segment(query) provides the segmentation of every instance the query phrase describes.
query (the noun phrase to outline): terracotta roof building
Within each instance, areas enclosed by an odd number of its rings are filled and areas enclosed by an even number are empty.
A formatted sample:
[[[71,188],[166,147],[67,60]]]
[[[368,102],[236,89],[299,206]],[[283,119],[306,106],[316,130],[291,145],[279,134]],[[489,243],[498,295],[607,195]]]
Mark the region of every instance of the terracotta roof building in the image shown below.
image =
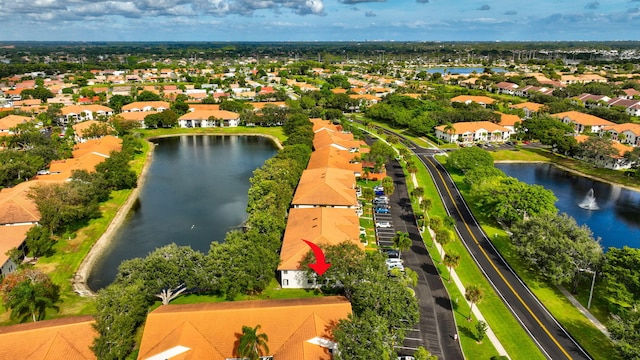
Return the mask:
[[[586,131],[593,133],[600,133],[604,127],[615,125],[615,123],[592,115],[574,111],[561,112],[563,113],[552,114],[551,116],[559,119],[565,123],[573,126],[577,135]]]
[[[170,108],[170,104],[165,101],[147,101],[145,102],[135,102],[122,106],[122,112],[145,112],[154,111],[161,112],[165,110]]]
[[[610,133],[612,139],[621,143],[625,144],[629,144],[633,146],[640,146],[640,124],[632,123],[625,123],[623,124],[618,124],[610,126],[604,127],[601,135],[605,133]]]
[[[483,96],[460,95],[455,97],[450,100],[452,102],[459,102],[467,104],[469,104],[473,102],[477,103],[484,107],[485,107],[492,104],[496,101],[490,97],[484,96]]]
[[[532,102],[524,102],[526,103],[515,104],[510,106],[510,108],[515,109],[522,109],[524,112],[525,118],[532,118],[534,114],[535,114],[539,113],[543,106],[544,105]]]
[[[353,171],[356,177],[360,177],[362,172],[362,163],[359,154],[329,146],[313,152],[312,153],[306,169],[333,168],[351,170]]]
[[[36,181],[27,181],[10,188],[0,189],[0,225],[29,225],[37,223],[40,219],[40,214],[33,200],[28,198],[28,194],[32,187],[42,183]]]
[[[330,360],[336,345],[333,339],[333,330],[338,321],[346,318],[351,312],[351,304],[343,297],[324,297],[320,298],[275,300],[241,301],[184,305],[164,305],[148,314],[137,359],[222,360],[238,358],[237,347],[243,326],[261,326],[260,332],[268,335],[269,355],[278,360]]]
[[[306,273],[299,265],[310,249],[303,239],[318,245],[337,245],[346,241],[354,243],[364,251],[364,247],[359,238],[359,218],[352,209],[330,208],[296,208],[290,209],[280,255],[281,262],[278,268],[281,286],[285,288],[311,288],[316,286],[315,278],[307,278]]]
[[[41,321],[32,323],[0,327],[0,359],[25,360],[92,360],[96,358],[90,347],[98,334],[91,325],[95,322],[91,316],[84,316]]]
[[[0,275],[3,277],[13,272],[17,269],[18,264],[11,260],[7,253],[14,248],[19,249],[23,249],[27,233],[34,225],[30,224],[30,225],[0,226]]]
[[[353,171],[333,168],[306,169],[302,175],[292,201],[292,206],[297,208],[310,207],[334,207],[354,209],[358,206],[356,195],[356,180]]]
[[[11,133],[10,129],[14,128],[18,125],[33,120],[29,117],[12,114],[7,116],[0,119],[0,132]]]
[[[454,143],[458,142],[464,144],[471,144],[479,142],[500,142],[507,141],[510,137],[511,130],[503,126],[498,125],[488,121],[480,121],[478,122],[460,122],[452,124],[452,128],[448,129],[447,125],[442,125],[435,127],[435,133],[436,137],[448,143]]]
[[[218,126],[225,127],[238,127],[240,115],[234,112],[222,110],[196,110],[194,111],[188,112],[180,117],[178,121],[179,126],[184,128],[201,127],[214,127]],[[208,120],[211,118],[215,118],[215,120]]]

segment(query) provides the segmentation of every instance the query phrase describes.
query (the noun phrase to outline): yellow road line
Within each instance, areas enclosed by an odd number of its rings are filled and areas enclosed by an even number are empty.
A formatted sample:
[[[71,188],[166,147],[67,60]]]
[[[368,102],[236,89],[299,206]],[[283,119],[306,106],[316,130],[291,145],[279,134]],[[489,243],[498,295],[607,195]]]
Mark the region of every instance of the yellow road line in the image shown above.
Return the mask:
[[[445,189],[465,226],[468,232],[480,250],[503,281],[534,319],[557,346],[568,359],[573,359],[569,354],[543,324],[506,279],[488,255],[484,249],[479,243],[477,239],[471,230],[468,224],[464,219],[460,210],[444,179],[441,173],[437,170],[437,166],[435,165],[430,157],[425,157],[434,167],[443,184]]]

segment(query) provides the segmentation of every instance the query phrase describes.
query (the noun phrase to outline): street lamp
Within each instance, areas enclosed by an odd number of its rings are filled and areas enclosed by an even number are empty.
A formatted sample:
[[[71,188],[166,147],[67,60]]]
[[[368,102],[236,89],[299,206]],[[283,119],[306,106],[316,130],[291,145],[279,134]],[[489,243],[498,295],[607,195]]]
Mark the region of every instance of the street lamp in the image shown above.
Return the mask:
[[[592,300],[593,292],[595,283],[596,275],[596,271],[595,271],[588,269],[578,269],[582,272],[592,273],[593,275],[592,280],[589,297],[588,300],[587,309],[590,309],[591,304]]]

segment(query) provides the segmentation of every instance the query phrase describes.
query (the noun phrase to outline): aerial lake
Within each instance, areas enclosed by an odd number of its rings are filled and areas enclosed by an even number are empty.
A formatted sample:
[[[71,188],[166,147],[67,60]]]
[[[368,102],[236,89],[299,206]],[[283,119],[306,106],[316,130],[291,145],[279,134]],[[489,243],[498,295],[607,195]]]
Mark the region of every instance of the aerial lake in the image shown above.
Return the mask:
[[[439,73],[444,74],[445,72],[449,74],[470,74],[474,73],[481,74],[483,73],[485,68],[477,67],[456,67],[446,68],[441,67],[437,68],[428,68],[424,70],[428,73]],[[494,73],[506,72],[505,68],[490,68]]]
[[[115,278],[119,264],[124,260],[145,256],[157,248],[172,243],[190,246],[194,249],[207,253],[212,241],[221,242],[228,231],[239,226],[245,220],[250,176],[254,170],[262,166],[265,161],[276,154],[277,149],[271,140],[257,136],[233,136],[190,135],[154,139],[155,148],[152,161],[147,174],[146,181],[136,204],[130,211],[126,223],[122,225],[109,247],[96,263],[88,279],[88,285],[94,291],[109,285]]]
[[[557,168],[549,164],[525,164],[499,163],[495,165],[508,175],[530,184],[538,184],[552,191],[559,200],[555,203],[560,212],[564,212],[576,219],[578,225],[586,224],[592,231],[595,237],[601,238],[601,243],[606,252],[607,247],[621,248],[625,246],[640,248],[640,192],[631,190],[577,175]],[[581,208],[580,204],[584,202],[592,188],[598,210],[589,210]]]

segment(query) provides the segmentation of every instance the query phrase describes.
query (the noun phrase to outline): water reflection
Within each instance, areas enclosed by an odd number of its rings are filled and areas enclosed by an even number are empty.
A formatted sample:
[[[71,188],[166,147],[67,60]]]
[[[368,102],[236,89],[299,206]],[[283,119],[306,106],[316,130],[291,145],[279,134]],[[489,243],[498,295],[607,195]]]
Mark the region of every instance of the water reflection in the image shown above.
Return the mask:
[[[601,237],[603,248],[628,246],[640,248],[640,193],[617,186],[612,185],[576,175],[557,168],[549,164],[496,164],[496,166],[507,174],[527,183],[541,185],[548,189],[552,190],[559,200],[556,204],[560,212],[564,212],[575,218],[578,223],[588,225],[593,232],[595,237]],[[593,189],[594,196],[600,210],[589,210],[580,208],[579,205],[591,189]]]
[[[223,241],[227,231],[240,225],[246,218],[246,209],[250,176],[258,168],[277,151],[269,139],[253,136],[212,136],[190,135],[157,139],[152,163],[149,169],[146,181],[138,199],[127,216],[127,221],[89,276],[88,284],[94,290],[104,287],[114,279],[119,265],[123,260],[145,256],[156,248],[174,242],[180,245],[188,245],[200,251],[207,252],[212,241]]]

